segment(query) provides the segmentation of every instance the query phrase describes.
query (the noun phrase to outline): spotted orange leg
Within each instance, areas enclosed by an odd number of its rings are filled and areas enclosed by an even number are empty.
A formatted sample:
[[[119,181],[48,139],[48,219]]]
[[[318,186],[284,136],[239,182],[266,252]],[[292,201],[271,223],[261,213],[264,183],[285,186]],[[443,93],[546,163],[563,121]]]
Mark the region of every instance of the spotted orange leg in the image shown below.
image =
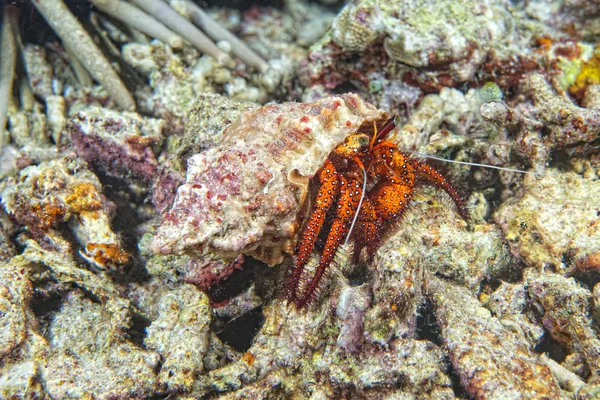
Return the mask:
[[[298,247],[296,261],[291,274],[288,290],[288,299],[293,302],[297,301],[297,293],[303,271],[308,262],[328,212],[332,205],[336,203],[339,196],[340,189],[340,185],[338,173],[335,167],[330,161],[326,162],[319,172],[318,177],[320,185],[314,206]]]
[[[362,183],[355,179],[346,179],[343,175],[339,176],[340,193],[337,205],[336,214],[327,237],[320,261],[312,279],[306,285],[303,296],[296,301],[295,303],[298,308],[303,308],[313,300],[318,294],[319,286],[325,273],[328,269],[333,261],[339,247],[343,242],[350,229],[351,224],[358,207],[359,202],[362,196]]]
[[[422,162],[417,159],[413,159],[412,163],[417,176],[419,179],[444,190],[454,202],[460,216],[466,221],[468,220],[469,216],[463,199],[446,178],[436,169],[426,163]]]
[[[382,221],[378,216],[368,195],[363,200],[362,208],[360,208],[358,220],[353,233],[352,237],[354,240],[354,254],[353,259],[354,263],[358,263],[361,250],[366,247],[370,259],[381,242]]]

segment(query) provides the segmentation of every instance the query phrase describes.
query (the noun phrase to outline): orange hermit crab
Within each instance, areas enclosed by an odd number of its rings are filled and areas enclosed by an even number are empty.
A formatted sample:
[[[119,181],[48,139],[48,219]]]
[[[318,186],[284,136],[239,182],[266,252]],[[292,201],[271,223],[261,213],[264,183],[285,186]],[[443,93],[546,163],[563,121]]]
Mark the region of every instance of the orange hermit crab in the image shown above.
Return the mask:
[[[393,222],[398,220],[409,205],[417,185],[423,183],[431,184],[442,189],[451,197],[463,219],[467,220],[467,213],[462,198],[446,178],[429,164],[401,150],[384,137],[396,126],[393,118],[378,127],[374,122],[372,132],[359,131],[349,136],[331,152],[327,160],[315,177],[318,186],[316,197],[298,245],[296,258],[288,283],[288,299],[299,308],[306,307],[316,297],[320,283],[333,261],[339,246],[351,240],[354,244],[354,261],[358,260],[364,248],[370,261],[381,243],[382,237]],[[307,280],[305,268],[317,243],[322,245],[322,255],[312,278]]]

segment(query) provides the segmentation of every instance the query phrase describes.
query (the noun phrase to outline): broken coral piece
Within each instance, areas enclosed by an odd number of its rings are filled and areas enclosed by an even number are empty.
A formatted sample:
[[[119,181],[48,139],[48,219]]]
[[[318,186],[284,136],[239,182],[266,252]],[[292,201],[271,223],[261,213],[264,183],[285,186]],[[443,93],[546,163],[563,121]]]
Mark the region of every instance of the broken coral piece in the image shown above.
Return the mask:
[[[598,214],[600,210],[600,182],[595,179],[587,179],[572,172],[562,172],[549,168],[541,179],[533,175],[525,175],[522,193],[518,198],[510,198],[494,213],[494,219],[503,231],[513,255],[522,259],[528,266],[540,268],[551,267],[564,272],[572,270],[598,270],[600,266],[600,227],[598,223]]]
[[[31,237],[38,241],[49,243],[53,246],[61,246],[64,242],[57,230],[60,224],[67,223],[82,247],[81,255],[93,265],[101,269],[114,268],[127,264],[130,260],[130,256],[121,246],[119,238],[111,229],[111,217],[114,211],[114,204],[106,199],[102,191],[102,187],[97,177],[91,172],[81,160],[65,158],[44,162],[36,166],[30,166],[20,171],[18,179],[11,177],[0,184],[0,198],[7,213],[19,224],[25,226]]]
[[[158,164],[152,146],[161,144],[164,121],[152,118],[145,118],[135,113],[129,112],[120,113],[109,109],[91,107],[81,111],[68,122],[67,129],[70,143],[77,155],[93,166],[103,171],[110,176],[121,178],[136,178],[148,182],[155,179],[158,169]]]
[[[475,398],[543,398],[561,398],[561,389],[548,368],[530,348],[528,344],[521,336],[507,328],[464,289],[430,275],[427,278],[426,291],[434,306],[443,341],[449,350],[451,363],[458,372],[462,383],[468,393]]]

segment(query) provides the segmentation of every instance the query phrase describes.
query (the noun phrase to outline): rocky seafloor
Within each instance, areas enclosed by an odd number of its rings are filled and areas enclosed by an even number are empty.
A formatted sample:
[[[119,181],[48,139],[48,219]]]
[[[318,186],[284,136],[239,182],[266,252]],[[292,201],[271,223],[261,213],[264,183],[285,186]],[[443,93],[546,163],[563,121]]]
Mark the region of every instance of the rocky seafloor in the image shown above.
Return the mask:
[[[63,2],[59,0],[2,2],[0,61],[0,399],[185,399],[198,398],[331,399],[600,399],[600,4],[584,0],[542,1],[395,0],[226,2],[193,3],[188,0]],[[352,258],[352,244],[342,244],[314,303],[299,309],[286,301],[286,290],[307,215],[315,202],[315,177],[336,146],[364,127],[377,126],[396,115],[390,142],[441,170],[464,197],[468,218],[461,218],[449,197],[433,187],[418,184],[409,208],[391,226],[372,257]],[[318,242],[306,270],[315,270],[322,246]]]

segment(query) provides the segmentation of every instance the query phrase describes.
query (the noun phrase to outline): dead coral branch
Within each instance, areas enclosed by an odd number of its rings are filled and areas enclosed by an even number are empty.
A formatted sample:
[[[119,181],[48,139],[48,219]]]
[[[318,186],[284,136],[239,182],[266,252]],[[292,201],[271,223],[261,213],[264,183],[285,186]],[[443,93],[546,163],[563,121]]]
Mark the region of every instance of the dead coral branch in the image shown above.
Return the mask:
[[[226,40],[231,45],[231,52],[248,65],[256,68],[261,72],[265,72],[268,68],[267,62],[263,59],[242,41],[226,29],[222,27],[201,9],[198,5],[191,1],[187,0],[186,3],[192,22],[199,27],[209,36],[216,41]]]
[[[134,6],[126,2],[119,0],[89,0],[102,11],[132,27],[146,34],[163,42],[176,49],[181,48],[183,44],[182,38],[151,16]]]
[[[161,0],[134,0],[134,3],[138,5],[142,9],[162,22],[168,27],[179,34],[200,51],[212,57],[221,64],[225,65],[230,62],[230,57],[216,46],[213,42],[190,22],[171,8],[168,4]]]
[[[79,59],[84,66],[90,73],[107,91],[124,110],[135,110],[135,103],[133,98],[117,74],[113,69],[110,64],[85,30],[61,0],[38,0],[33,3],[39,12],[45,19],[54,31],[61,39],[67,48],[69,48]]]
[[[5,134],[5,130],[7,119],[7,112],[9,100],[12,95],[12,88],[15,74],[16,52],[16,46],[13,28],[17,23],[19,10],[15,7],[9,6],[5,8],[1,34],[0,51],[0,146],[7,144],[9,140],[9,136]]]

